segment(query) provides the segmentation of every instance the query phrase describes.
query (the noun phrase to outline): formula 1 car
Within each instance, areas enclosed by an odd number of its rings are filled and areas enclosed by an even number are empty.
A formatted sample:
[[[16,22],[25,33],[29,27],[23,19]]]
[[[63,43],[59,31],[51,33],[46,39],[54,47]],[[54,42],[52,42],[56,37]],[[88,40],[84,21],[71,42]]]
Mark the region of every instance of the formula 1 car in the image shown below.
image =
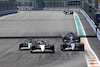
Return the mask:
[[[63,43],[65,39],[68,43],[70,40],[73,40],[80,43],[80,36],[79,36],[72,32],[71,32],[67,33],[67,34],[62,36],[63,40]]]
[[[84,51],[84,44],[83,43],[73,42],[68,42],[70,43],[67,42],[62,44],[61,45],[61,50],[63,51],[67,51],[65,50],[70,51]]]
[[[30,52],[33,53],[37,52],[35,53],[39,52],[46,53],[44,52],[53,53],[55,52],[54,45],[48,43],[48,41],[35,41],[36,43],[31,45]]]
[[[28,40],[24,40],[26,41],[22,43],[19,45],[19,50],[29,50],[31,45],[35,43],[35,40],[33,39],[26,39]]]
[[[71,51],[84,51],[84,44],[80,42],[80,37],[77,35],[71,32],[69,34],[68,32],[66,37],[65,35],[63,38],[63,44],[61,44],[61,50],[64,51],[64,50]]]
[[[73,12],[72,11],[64,10],[63,12],[66,14],[73,14]]]

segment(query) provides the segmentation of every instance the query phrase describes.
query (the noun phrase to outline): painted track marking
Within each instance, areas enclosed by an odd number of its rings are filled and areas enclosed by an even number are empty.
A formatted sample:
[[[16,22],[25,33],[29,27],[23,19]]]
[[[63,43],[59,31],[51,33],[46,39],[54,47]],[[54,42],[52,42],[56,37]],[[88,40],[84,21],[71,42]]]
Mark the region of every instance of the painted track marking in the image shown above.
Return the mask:
[[[87,38],[85,37],[83,38],[81,38],[81,42],[83,42],[85,46],[85,52],[86,50],[85,55],[85,56],[88,67],[100,67],[100,62],[97,56],[90,46]],[[78,34],[79,35],[86,35],[86,34],[83,27],[78,15],[75,11],[74,14],[73,14],[76,26]]]

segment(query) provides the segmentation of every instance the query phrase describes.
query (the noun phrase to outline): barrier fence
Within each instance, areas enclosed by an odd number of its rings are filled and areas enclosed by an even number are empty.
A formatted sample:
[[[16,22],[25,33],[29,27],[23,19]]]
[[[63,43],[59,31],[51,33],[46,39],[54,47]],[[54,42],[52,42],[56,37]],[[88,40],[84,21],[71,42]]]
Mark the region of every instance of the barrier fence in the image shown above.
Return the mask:
[[[33,7],[27,6],[21,6],[16,8],[19,8],[17,9],[23,11],[28,10],[30,10],[28,11],[35,9]]]
[[[0,12],[0,16],[7,15],[8,14],[17,13],[17,9],[13,9],[9,10],[1,10]]]
[[[97,37],[100,43],[100,30],[98,28],[97,30]]]
[[[95,8],[96,7],[91,4],[87,2],[81,1],[81,7],[88,15],[94,22],[96,25],[96,18],[95,14],[97,11],[97,9]]]
[[[92,28],[95,33],[96,33],[96,26],[94,22],[92,20],[86,13],[84,10],[80,9],[80,11],[86,19]]]
[[[41,8],[37,8],[26,6],[24,7],[18,7],[19,12],[20,11],[24,11],[37,10],[50,11],[57,11],[70,10],[75,11],[79,11],[80,8],[78,7],[66,7],[68,8],[64,7],[47,7]]]
[[[80,6],[82,9],[80,11],[84,16],[90,25],[97,36],[97,37],[100,42],[100,30],[98,29],[97,28],[98,23],[99,23],[97,19],[100,17],[97,17],[97,13],[96,15],[97,9],[95,8],[96,7],[91,4],[87,2],[83,1],[81,1],[81,6]]]
[[[80,5],[80,0],[74,1],[72,1],[68,0],[70,1],[66,0],[35,0],[32,2],[33,1],[28,1],[33,3],[31,6],[31,4],[25,5],[21,5],[21,3],[29,3],[26,1],[22,1],[24,2],[19,1],[18,4],[18,9],[21,10],[38,10],[36,9],[40,10],[38,9],[45,10],[43,9],[49,10],[53,9],[58,10],[62,9],[62,8],[75,7],[79,7]],[[51,9],[49,9],[49,8],[50,8]]]
[[[86,19],[90,25],[97,36],[97,37],[100,43],[100,30],[98,29],[97,28],[97,27],[93,21],[87,14],[83,9],[80,9],[80,11]]]
[[[0,0],[0,16],[12,13],[16,13],[17,11],[17,1],[13,0]]]

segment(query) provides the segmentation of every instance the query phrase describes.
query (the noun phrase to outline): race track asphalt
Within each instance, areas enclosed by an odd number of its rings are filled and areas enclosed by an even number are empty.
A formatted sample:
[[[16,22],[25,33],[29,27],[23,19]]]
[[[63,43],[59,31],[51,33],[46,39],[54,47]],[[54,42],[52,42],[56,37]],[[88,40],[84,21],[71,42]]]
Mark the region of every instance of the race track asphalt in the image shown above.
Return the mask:
[[[44,40],[50,41],[48,42],[55,45],[55,53],[35,53],[31,54],[30,51],[19,51],[19,44],[23,42],[26,39],[0,39],[0,67],[87,67],[87,64],[85,59],[84,52],[82,51],[68,51],[62,52],[60,49],[60,44],[62,43],[62,39],[58,38],[47,38]],[[66,15],[62,12],[64,11],[24,11],[24,13],[19,13],[16,15],[11,16],[6,18],[2,20],[0,20],[0,37],[5,36],[5,37],[8,36],[57,36],[62,35],[69,32],[77,32],[75,25],[75,21],[74,20],[73,15]]]

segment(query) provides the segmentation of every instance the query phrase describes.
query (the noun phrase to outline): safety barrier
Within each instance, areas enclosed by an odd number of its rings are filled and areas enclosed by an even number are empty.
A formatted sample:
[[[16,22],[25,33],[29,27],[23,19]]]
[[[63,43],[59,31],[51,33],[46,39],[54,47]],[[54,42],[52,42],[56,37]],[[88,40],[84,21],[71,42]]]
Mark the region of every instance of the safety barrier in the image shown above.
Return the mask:
[[[100,30],[98,29],[97,28],[97,27],[90,17],[88,16],[84,10],[80,9],[80,11],[86,19],[90,25],[97,36],[97,37],[100,43]]]
[[[68,10],[75,11],[79,11],[80,8],[76,7],[77,8],[73,7],[63,8],[60,7],[56,8],[50,8],[47,7],[43,8],[43,10],[48,11],[61,11]]]
[[[84,10],[80,9],[80,11],[86,19],[92,28],[95,33],[96,33],[96,26],[94,22],[92,20],[86,13]]]
[[[18,10],[24,11],[25,10],[29,10],[27,11],[33,10],[33,7],[26,6],[24,7],[18,7],[17,6]]]
[[[97,30],[97,37],[100,43],[100,30],[98,28]]]
[[[47,7],[41,8],[37,8],[26,6],[18,6],[17,8],[19,9],[17,10],[24,11],[37,10],[52,11],[57,11],[70,10],[75,11],[79,11],[80,8],[78,7],[66,7],[68,8],[64,7],[63,8],[61,7]]]
[[[13,9],[9,10],[4,10],[0,11],[0,16],[9,14],[16,13],[17,13],[17,9]]]

